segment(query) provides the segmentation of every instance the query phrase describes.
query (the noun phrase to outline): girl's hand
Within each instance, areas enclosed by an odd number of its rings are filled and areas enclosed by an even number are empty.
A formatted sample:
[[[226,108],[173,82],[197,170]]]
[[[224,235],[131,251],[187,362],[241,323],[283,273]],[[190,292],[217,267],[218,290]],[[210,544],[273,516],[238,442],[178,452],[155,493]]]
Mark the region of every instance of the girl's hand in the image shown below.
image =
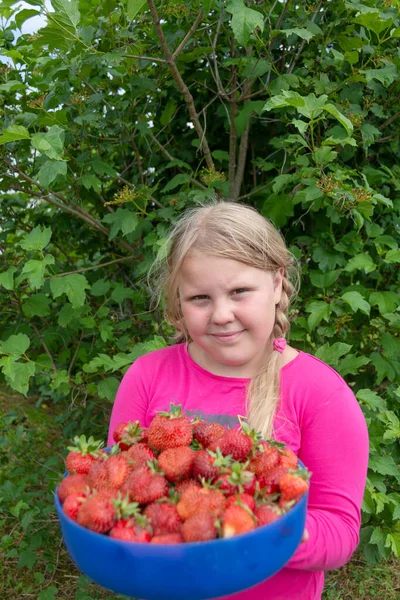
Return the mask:
[[[301,540],[301,543],[305,542],[309,539],[309,535],[307,529],[305,529]]]

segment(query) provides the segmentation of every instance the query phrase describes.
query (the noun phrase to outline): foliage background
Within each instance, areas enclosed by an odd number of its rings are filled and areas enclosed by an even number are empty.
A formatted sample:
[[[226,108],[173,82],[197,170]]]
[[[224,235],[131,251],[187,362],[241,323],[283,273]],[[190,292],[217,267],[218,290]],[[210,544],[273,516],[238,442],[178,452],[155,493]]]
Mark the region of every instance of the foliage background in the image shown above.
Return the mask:
[[[59,559],[47,522],[55,517],[50,495],[62,471],[63,450],[69,438],[84,431],[104,439],[111,406],[119,381],[129,364],[140,354],[168,344],[171,331],[158,310],[150,311],[147,274],[155,256],[163,250],[167,230],[183,209],[215,195],[252,204],[279,227],[302,268],[302,289],[293,311],[292,344],[321,358],[338,370],[353,388],[368,422],[371,443],[370,468],[363,508],[362,550],[369,565],[400,556],[399,350],[400,181],[399,148],[400,87],[399,76],[400,1],[396,0],[274,2],[191,0],[185,3],[148,0],[52,0],[51,9],[40,0],[31,0],[24,8],[11,0],[0,2],[1,84],[0,269],[0,368],[5,384],[31,401],[20,412],[2,404],[0,506],[1,548],[10,571],[4,589],[11,590],[15,564],[22,573],[20,598],[24,595],[50,600],[61,592],[53,582]],[[39,14],[47,20],[36,35],[20,34],[24,22]],[[30,452],[39,441],[43,446],[43,459]],[[77,588],[76,598],[91,598]],[[42,415],[36,426],[29,421]]]

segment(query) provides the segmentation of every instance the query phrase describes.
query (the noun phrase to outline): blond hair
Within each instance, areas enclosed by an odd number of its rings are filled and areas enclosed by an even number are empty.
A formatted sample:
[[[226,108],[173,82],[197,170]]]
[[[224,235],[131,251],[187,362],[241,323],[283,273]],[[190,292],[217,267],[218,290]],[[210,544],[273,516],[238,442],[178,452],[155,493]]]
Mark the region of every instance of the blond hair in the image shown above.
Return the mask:
[[[189,342],[189,337],[181,314],[179,296],[179,282],[182,265],[185,258],[191,250],[213,256],[232,259],[241,262],[246,265],[275,273],[281,268],[283,272],[282,292],[280,301],[276,306],[275,320],[271,338],[268,342],[267,355],[265,363],[251,380],[247,390],[247,420],[250,426],[258,431],[267,439],[273,435],[273,421],[279,399],[280,388],[279,363],[279,353],[273,350],[273,339],[280,337],[286,337],[291,327],[287,315],[290,301],[294,295],[298,276],[294,258],[288,250],[283,238],[270,221],[262,216],[253,208],[237,203],[216,200],[186,211],[173,228],[168,239],[168,251],[166,257],[160,264],[156,298],[164,297],[165,319],[173,325],[177,333],[175,342]]]

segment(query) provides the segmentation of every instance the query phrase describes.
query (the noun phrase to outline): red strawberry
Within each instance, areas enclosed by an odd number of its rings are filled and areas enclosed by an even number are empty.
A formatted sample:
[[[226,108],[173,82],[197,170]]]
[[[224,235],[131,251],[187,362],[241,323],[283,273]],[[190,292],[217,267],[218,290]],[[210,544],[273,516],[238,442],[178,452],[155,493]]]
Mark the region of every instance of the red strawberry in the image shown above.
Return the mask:
[[[236,462],[232,464],[231,471],[230,473],[222,474],[215,480],[214,484],[228,496],[237,493],[245,492],[249,494],[254,495],[256,491],[256,485],[257,481],[253,472],[246,469],[246,464]]]
[[[172,544],[181,543],[184,541],[183,538],[180,533],[174,533],[172,534],[165,534],[157,536],[153,536],[152,540],[151,538],[151,543],[156,544]]]
[[[185,521],[182,526],[182,536],[185,542],[194,542],[211,540],[217,538],[218,532],[215,522],[215,517],[211,514],[206,512],[202,512],[194,515]]]
[[[309,485],[308,479],[310,474],[305,469],[297,470],[299,471],[285,473],[279,478],[279,485],[281,493],[279,501],[279,506],[284,507],[287,503],[292,502],[294,503],[298,501],[302,495],[308,491]]]
[[[108,487],[112,489],[120,489],[125,482],[129,474],[132,470],[127,458],[126,453],[120,453],[122,454],[111,455],[105,463],[107,478]]]
[[[65,500],[63,504],[63,509],[64,513],[72,519],[76,521],[77,519],[78,511],[80,507],[87,497],[87,493],[83,492],[75,492],[68,495]]]
[[[210,444],[222,436],[225,432],[225,428],[221,424],[213,422],[207,422],[201,421],[194,424],[193,427],[193,435],[194,439],[200,443],[204,449],[207,449]]]
[[[77,522],[84,527],[93,531],[100,533],[106,533],[110,531],[114,525],[117,519],[117,513],[112,501],[107,494],[102,494],[101,492],[87,498],[87,499],[81,506],[78,511]]]
[[[153,502],[145,507],[144,514],[147,518],[155,536],[180,532],[182,521],[178,513],[176,506],[166,501],[167,502]]]
[[[168,481],[177,483],[183,480],[191,477],[194,461],[197,453],[188,446],[181,446],[183,447],[170,448],[161,452],[158,458],[158,467],[164,472],[165,476]]]
[[[164,476],[156,471],[155,460],[152,466],[146,465],[142,465],[130,473],[121,491],[125,493],[127,492],[132,500],[141,504],[147,504],[168,495],[168,484]]]
[[[253,457],[251,458],[249,466],[249,470],[253,471],[256,475],[260,475],[262,473],[270,470],[278,465],[280,455],[277,447],[273,445],[268,442],[261,442],[258,447]]]
[[[238,494],[232,495],[227,498],[226,504],[226,508],[235,504],[242,506],[242,505],[247,506],[253,513],[256,507],[256,503],[253,495],[248,494],[244,492]]]
[[[257,520],[257,525],[262,526],[271,523],[275,521],[282,515],[282,511],[275,505],[262,504],[255,508],[254,513]]]
[[[177,505],[177,510],[181,518],[185,520],[199,512],[209,512],[218,517],[221,515],[225,507],[226,501],[223,493],[214,489],[204,488],[188,487],[183,493]]]
[[[117,444],[118,442],[120,450],[126,450],[133,445],[139,442],[143,442],[143,435],[144,431],[141,427],[139,421],[133,422],[129,421],[127,422],[123,422],[118,424],[113,433],[113,438]]]
[[[172,404],[169,413],[159,412],[152,421],[148,429],[148,439],[149,446],[158,451],[181,446],[189,446],[193,437],[192,424],[188,416],[181,413],[181,407],[176,407]]]
[[[220,474],[226,471],[228,472],[232,461],[230,457],[224,457],[218,448],[215,453],[208,449],[209,450],[200,450],[196,452],[196,454],[193,466],[193,477],[200,479],[204,479],[212,481]]]
[[[103,460],[99,460],[94,463],[90,469],[87,476],[89,485],[91,489],[99,491],[106,490],[109,486],[108,478],[108,474],[106,464],[109,459],[108,454]]]
[[[129,458],[132,469],[147,463],[147,461],[151,461],[156,458],[156,454],[144,443],[139,443],[132,446],[127,450],[127,455]]]
[[[62,480],[58,488],[58,496],[62,504],[69,494],[80,492],[86,492],[89,488],[89,483],[87,475],[79,474],[74,474],[72,475],[68,475],[64,478]]]
[[[253,446],[253,441],[251,437],[242,431],[232,430],[228,430],[219,438],[210,444],[209,449],[215,451],[218,447],[224,456],[230,455],[234,460],[238,461],[245,460]]]
[[[279,478],[288,471],[285,467],[280,467],[278,466],[258,476],[258,485],[261,491],[265,494],[274,494],[279,492]]]
[[[234,504],[225,510],[222,522],[222,537],[227,538],[253,530],[256,526],[255,521],[255,517],[249,509]]]
[[[120,519],[109,532],[109,536],[115,539],[132,542],[136,542],[149,543],[151,540],[151,535],[149,531],[137,524],[133,518],[127,519]]]
[[[67,455],[65,460],[67,469],[69,473],[87,474],[89,471],[93,463],[98,459],[100,450],[104,443],[100,441],[95,441],[91,435],[87,440],[85,435],[80,436],[75,436],[73,440],[74,445],[68,447],[69,452]]]
[[[294,452],[288,448],[284,448],[280,450],[279,461],[279,466],[284,467],[290,469],[296,470],[298,466],[298,458]]]
[[[179,497],[183,494],[184,490],[188,488],[188,487],[192,487],[201,488],[200,484],[197,480],[193,479],[186,479],[176,485],[175,490]]]

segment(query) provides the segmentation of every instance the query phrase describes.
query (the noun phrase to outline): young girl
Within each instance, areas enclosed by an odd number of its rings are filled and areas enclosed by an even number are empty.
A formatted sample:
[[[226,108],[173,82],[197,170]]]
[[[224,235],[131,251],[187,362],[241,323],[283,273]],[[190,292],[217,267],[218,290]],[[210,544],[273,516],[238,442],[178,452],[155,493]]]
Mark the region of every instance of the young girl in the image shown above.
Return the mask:
[[[281,236],[269,222],[251,208],[231,202],[220,202],[188,211],[173,229],[162,282],[167,318],[177,331],[177,344],[148,354],[135,361],[122,380],[112,412],[108,443],[113,444],[112,433],[118,422],[139,420],[146,428],[157,412],[169,409],[171,403],[180,404],[188,413],[235,428],[239,427],[238,416],[246,416],[249,425],[262,433],[264,439],[274,438],[284,443],[295,452],[311,473],[305,540],[285,567],[273,577],[247,591],[230,596],[234,600],[320,600],[324,584],[324,571],[339,568],[349,560],[359,542],[360,511],[366,480],[368,457],[368,435],[365,420],[352,391],[335,371],[315,357],[290,347],[285,339],[289,332],[288,307],[295,288],[290,279],[293,262]]]

